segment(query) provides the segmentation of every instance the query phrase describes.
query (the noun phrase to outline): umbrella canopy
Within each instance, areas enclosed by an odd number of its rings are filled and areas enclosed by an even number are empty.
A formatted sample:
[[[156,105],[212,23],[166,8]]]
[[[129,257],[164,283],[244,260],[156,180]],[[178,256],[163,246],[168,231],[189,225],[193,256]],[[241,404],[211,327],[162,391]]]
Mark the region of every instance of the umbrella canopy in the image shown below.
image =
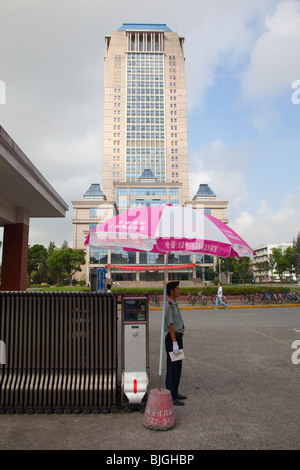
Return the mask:
[[[247,256],[253,259],[253,251],[247,243],[235,232],[231,228],[214,217],[192,208],[167,205],[165,206],[153,206],[130,209],[110,219],[92,230],[86,238],[85,245],[99,246],[103,248],[120,249],[139,251],[149,251],[161,253],[167,253],[175,251],[181,253],[201,253],[225,257]]]
[[[166,254],[165,275],[162,316],[159,369],[159,390],[161,385],[164,325],[168,258],[168,253],[175,251],[180,254],[199,253],[214,255],[221,257],[249,257],[253,260],[253,251],[247,243],[235,232],[228,226],[217,219],[194,208],[168,205],[164,206],[150,206],[138,208],[134,208],[117,215],[90,231],[85,241],[85,245],[98,246],[102,248],[115,249],[122,248],[126,251],[148,251]]]

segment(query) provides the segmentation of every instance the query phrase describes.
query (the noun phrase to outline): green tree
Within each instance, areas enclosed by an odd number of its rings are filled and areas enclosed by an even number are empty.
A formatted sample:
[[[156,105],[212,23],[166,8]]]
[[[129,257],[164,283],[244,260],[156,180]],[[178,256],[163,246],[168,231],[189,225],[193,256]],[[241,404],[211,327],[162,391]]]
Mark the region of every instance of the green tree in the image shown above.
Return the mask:
[[[240,279],[243,284],[245,283],[245,275],[249,273],[250,265],[250,258],[248,257],[237,257],[239,258],[234,258],[232,259],[233,263],[234,272],[237,272],[239,275]]]
[[[221,259],[221,270],[226,276],[228,281],[230,278],[230,274],[234,272],[234,269],[233,258],[218,258]],[[218,268],[218,262],[217,264],[217,270]]]
[[[61,249],[64,250],[68,248],[69,248],[68,242],[65,240],[61,246],[60,250]]]
[[[288,257],[285,257],[284,254],[280,248],[272,248],[272,253],[269,257],[271,264],[273,264],[274,265],[275,273],[279,275],[281,282],[283,278],[283,273],[289,269],[289,262]]]
[[[32,272],[35,271],[37,272],[39,268],[42,264],[46,263],[47,257],[47,252],[46,248],[42,245],[38,244],[36,244],[31,247],[29,245],[28,252],[28,260],[27,267],[28,279],[30,283]]]
[[[261,261],[257,262],[254,264],[255,268],[256,271],[261,274],[264,273],[266,274],[264,275],[268,275],[268,272],[270,268],[270,264],[269,260],[263,260],[265,261]]]
[[[286,261],[287,265],[287,269],[289,272],[291,278],[294,272],[295,274],[296,269],[296,265],[297,261],[296,256],[296,251],[294,246],[291,246],[286,249],[283,256]]]
[[[49,258],[52,254],[57,248],[55,244],[56,243],[51,241],[48,246],[47,253],[47,254]]]
[[[296,239],[293,240],[293,244],[295,259],[295,271],[297,278],[299,278],[300,272],[300,232],[299,232]]]
[[[78,249],[74,249],[68,248],[67,250],[70,255],[70,256],[68,267],[69,283],[69,285],[72,285],[72,279],[73,275],[77,272],[81,272],[82,271],[81,266],[85,264],[85,257],[84,250]]]
[[[57,283],[60,284],[67,276],[69,281],[69,285],[73,284],[72,283],[72,277],[76,272],[81,271],[81,265],[85,264],[84,250],[74,250],[70,248],[55,250],[52,254],[48,259],[48,264],[52,271],[57,277]]]

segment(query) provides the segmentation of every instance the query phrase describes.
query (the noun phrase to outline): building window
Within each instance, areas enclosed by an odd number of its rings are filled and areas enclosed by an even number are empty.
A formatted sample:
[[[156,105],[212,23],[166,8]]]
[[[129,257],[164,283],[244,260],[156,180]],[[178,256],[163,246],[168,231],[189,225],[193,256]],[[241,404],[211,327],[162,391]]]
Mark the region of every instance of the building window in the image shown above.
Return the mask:
[[[169,194],[173,196],[178,196],[179,194],[179,189],[177,188],[170,188],[169,190]]]
[[[127,195],[127,188],[118,188],[117,191],[118,195]]]
[[[96,247],[92,247],[91,245],[90,250],[90,264],[107,264],[107,250]]]
[[[90,218],[97,218],[97,208],[90,208]]]
[[[134,252],[126,252],[122,249],[118,250],[112,250],[111,253],[111,263],[114,264],[136,264],[136,253]]]
[[[202,254],[196,253],[196,263],[205,264],[213,264],[213,256],[209,255]]]
[[[118,206],[124,208],[122,207],[127,207],[127,199],[118,199]]]
[[[183,264],[190,263],[191,261],[191,255],[179,255],[179,254],[175,252],[171,252],[170,254],[169,252],[168,260],[169,264]]]
[[[131,196],[136,195],[148,195],[152,196],[161,195],[167,195],[166,188],[130,188],[130,194]]]

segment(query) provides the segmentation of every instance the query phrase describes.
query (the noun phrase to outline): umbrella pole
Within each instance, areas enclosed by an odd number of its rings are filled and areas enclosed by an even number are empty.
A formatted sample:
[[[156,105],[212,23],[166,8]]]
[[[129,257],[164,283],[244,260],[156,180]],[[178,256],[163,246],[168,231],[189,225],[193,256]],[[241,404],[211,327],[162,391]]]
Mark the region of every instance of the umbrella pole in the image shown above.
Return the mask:
[[[164,335],[164,330],[165,314],[166,294],[166,288],[168,280],[168,253],[167,251],[166,256],[165,266],[164,281],[163,301],[162,316],[161,335],[160,350],[159,371],[159,375],[158,390],[161,390],[161,386],[162,368],[163,345]]]

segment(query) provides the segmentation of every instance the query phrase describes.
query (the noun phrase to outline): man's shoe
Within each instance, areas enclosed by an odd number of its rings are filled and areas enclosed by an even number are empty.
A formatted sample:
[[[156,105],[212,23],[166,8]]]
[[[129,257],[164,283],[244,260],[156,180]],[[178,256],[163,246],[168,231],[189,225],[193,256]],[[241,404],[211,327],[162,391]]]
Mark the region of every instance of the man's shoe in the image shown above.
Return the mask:
[[[182,400],[187,399],[187,396],[183,395],[182,395],[178,393],[176,396],[177,399]]]
[[[173,402],[174,405],[177,406],[184,406],[185,404],[185,403],[177,399],[174,399]]]

